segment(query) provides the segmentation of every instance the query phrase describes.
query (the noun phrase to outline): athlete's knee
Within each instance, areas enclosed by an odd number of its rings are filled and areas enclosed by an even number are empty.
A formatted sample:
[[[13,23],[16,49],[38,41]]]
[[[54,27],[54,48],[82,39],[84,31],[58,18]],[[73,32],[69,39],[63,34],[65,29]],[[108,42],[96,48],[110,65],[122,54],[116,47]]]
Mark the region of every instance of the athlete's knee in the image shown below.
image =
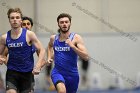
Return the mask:
[[[59,90],[58,93],[66,93],[66,90]]]
[[[16,93],[18,92],[14,89],[10,89],[5,92],[7,93]]]
[[[56,87],[57,87],[57,89],[58,93],[66,93],[66,88],[64,84],[65,83],[58,83]]]

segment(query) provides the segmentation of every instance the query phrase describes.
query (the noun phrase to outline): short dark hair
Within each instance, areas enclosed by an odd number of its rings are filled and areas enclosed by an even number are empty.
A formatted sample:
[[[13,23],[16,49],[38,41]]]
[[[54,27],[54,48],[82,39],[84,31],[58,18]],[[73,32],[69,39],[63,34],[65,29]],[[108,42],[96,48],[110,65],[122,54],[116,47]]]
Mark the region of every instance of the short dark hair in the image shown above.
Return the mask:
[[[69,19],[71,23],[71,17],[72,19],[71,15],[70,15],[66,13],[61,13],[57,18],[57,22],[59,22],[59,19],[65,17],[69,18]]]
[[[20,13],[22,19],[22,13],[20,9],[21,8],[10,8],[7,13],[8,17],[9,18],[10,18],[10,14],[14,12]]]
[[[25,16],[21,18],[23,19],[21,20],[29,20],[31,24],[31,26],[33,26],[33,22],[32,18]]]

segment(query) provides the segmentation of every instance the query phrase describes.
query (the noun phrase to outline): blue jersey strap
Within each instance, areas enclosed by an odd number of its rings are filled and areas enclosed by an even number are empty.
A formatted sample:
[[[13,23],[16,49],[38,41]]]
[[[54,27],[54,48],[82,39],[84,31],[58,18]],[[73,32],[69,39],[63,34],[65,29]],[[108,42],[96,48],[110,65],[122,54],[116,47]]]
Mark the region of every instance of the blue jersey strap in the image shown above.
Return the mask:
[[[70,33],[70,34],[68,38],[72,41],[74,37],[75,33]],[[60,34],[58,34],[55,36],[55,40],[59,39]]]
[[[71,33],[69,37],[70,40],[72,41],[74,37],[75,33]]]

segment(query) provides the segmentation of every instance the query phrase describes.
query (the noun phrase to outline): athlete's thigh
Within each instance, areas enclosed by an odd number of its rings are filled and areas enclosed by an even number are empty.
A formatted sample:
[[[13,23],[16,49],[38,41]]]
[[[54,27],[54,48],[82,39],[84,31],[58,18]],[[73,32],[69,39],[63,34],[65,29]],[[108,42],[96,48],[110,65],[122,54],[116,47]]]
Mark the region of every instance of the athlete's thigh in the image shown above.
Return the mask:
[[[63,74],[58,73],[58,72],[53,70],[51,76],[52,81],[55,86],[56,86],[57,83],[62,82],[65,84],[65,81],[62,75]]]
[[[35,81],[33,73],[32,75],[32,79],[31,90],[34,91]]]
[[[76,93],[78,88],[79,82],[79,75],[73,76],[69,76],[71,75],[64,77],[65,78],[65,82],[67,93]]]
[[[31,92],[32,84],[33,80],[31,79],[33,79],[32,72],[27,72],[25,73],[21,73],[20,86],[20,93],[27,93]]]
[[[18,79],[19,79],[19,75],[18,72],[12,70],[7,70],[7,72],[6,72],[6,91],[10,90],[10,91],[13,91],[14,90],[17,91],[18,90]],[[11,90],[12,89],[12,90]]]
[[[60,73],[53,73],[51,76],[53,84],[54,82],[55,87],[58,92],[66,92],[65,81],[63,77]]]

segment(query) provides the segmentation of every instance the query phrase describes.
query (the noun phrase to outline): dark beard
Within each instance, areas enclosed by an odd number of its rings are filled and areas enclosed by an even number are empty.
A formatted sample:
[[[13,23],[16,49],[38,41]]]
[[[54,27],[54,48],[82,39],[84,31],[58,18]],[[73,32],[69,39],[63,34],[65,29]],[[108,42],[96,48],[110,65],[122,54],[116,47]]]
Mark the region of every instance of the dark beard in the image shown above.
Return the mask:
[[[70,27],[68,27],[68,30],[64,31],[60,28],[59,31],[60,32],[64,34],[68,32],[69,31]]]
[[[62,30],[60,31],[64,34],[68,32],[70,30],[64,31]]]

